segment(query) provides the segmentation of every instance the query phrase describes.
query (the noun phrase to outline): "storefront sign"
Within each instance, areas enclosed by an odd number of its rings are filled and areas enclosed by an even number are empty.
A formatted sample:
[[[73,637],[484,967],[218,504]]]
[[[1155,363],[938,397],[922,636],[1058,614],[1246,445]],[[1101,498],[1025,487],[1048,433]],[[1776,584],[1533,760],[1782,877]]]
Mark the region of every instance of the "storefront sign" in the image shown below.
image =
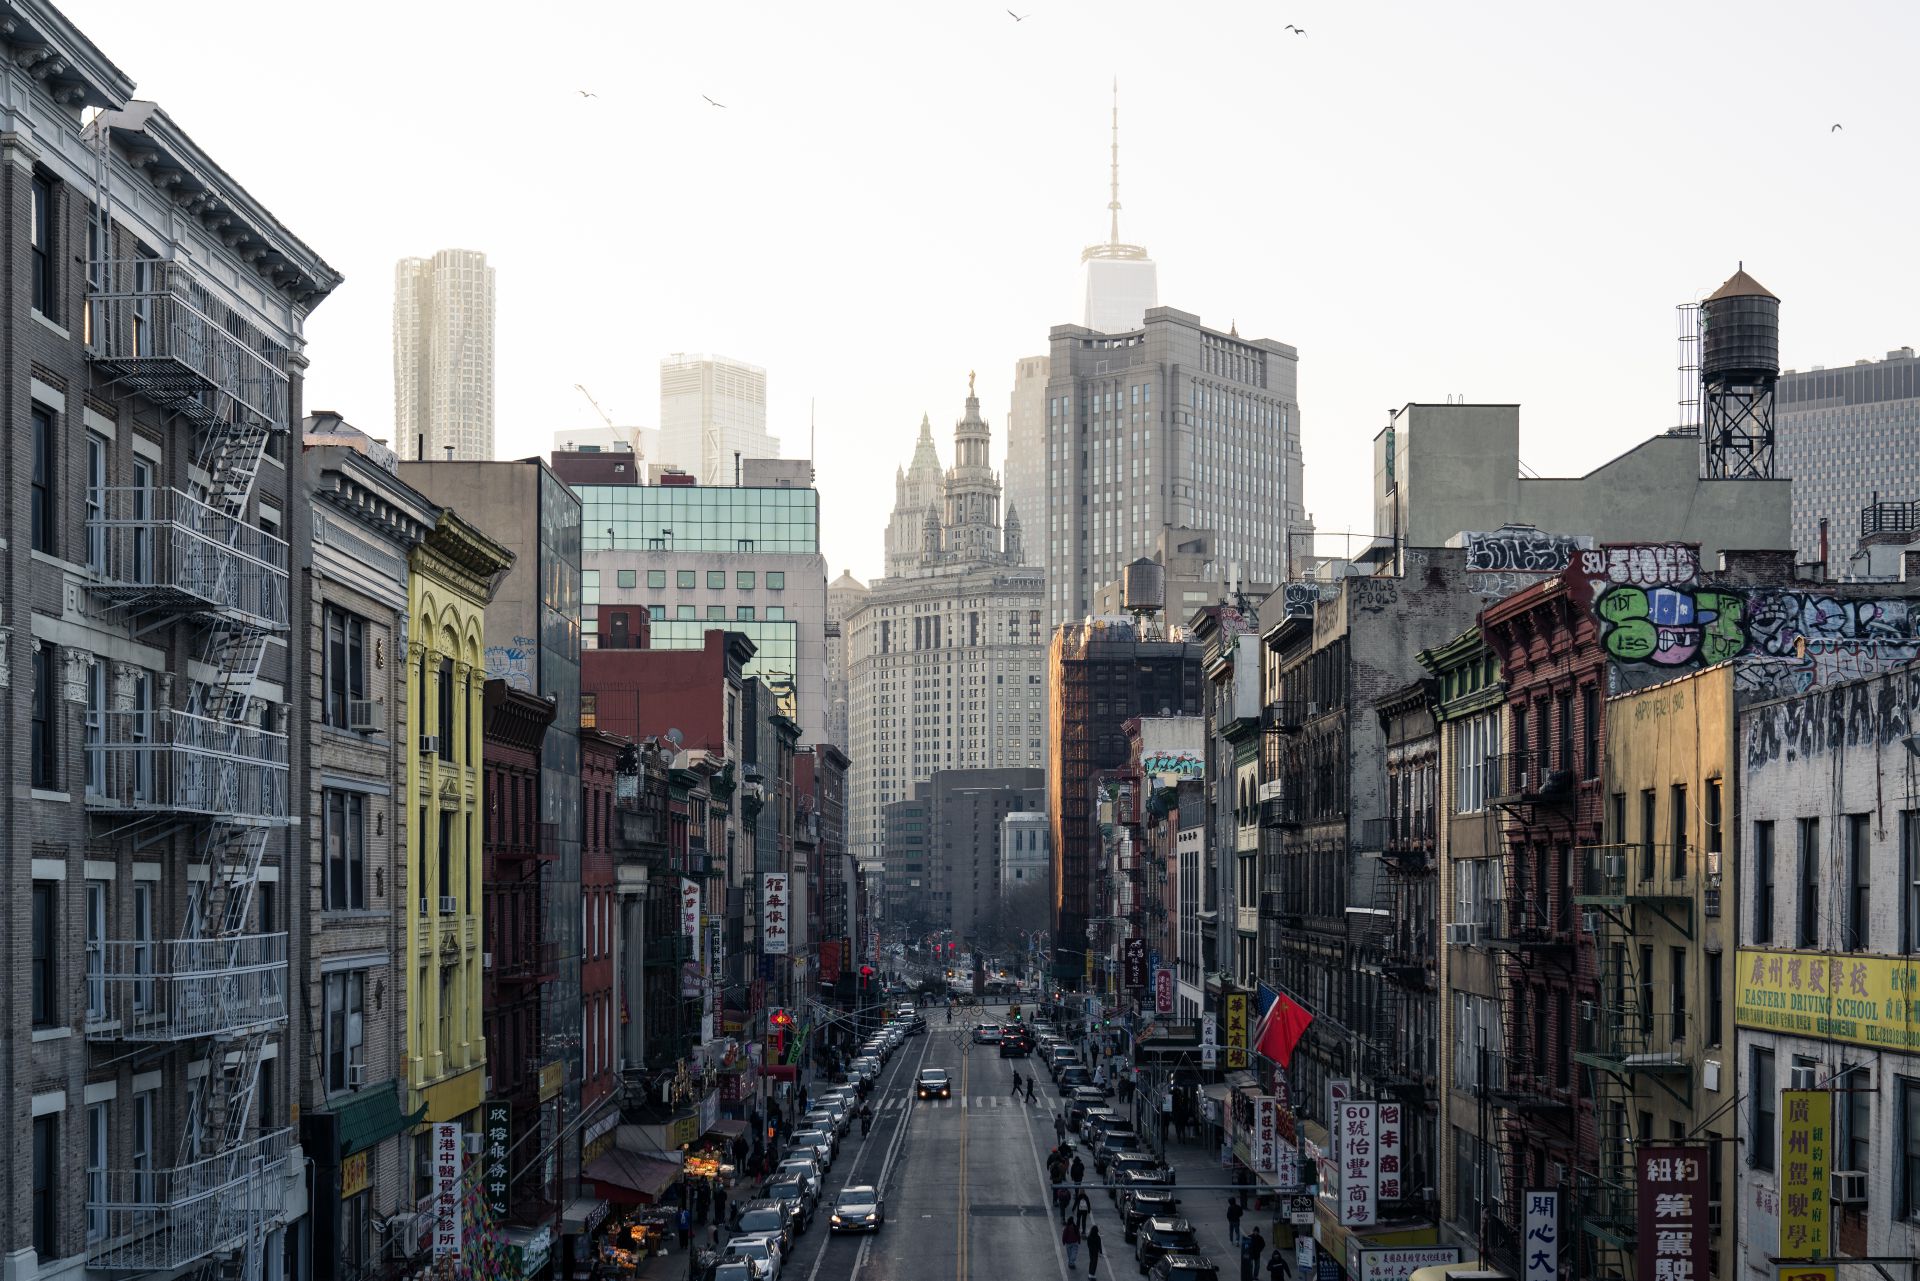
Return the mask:
[[[789,873],[768,873],[762,875],[761,953],[767,957],[788,954],[790,930]]]
[[[1342,1104],[1336,1115],[1339,1127],[1342,1170],[1342,1191],[1340,1223],[1348,1227],[1368,1226],[1377,1221],[1377,1186],[1378,1164],[1377,1133],[1377,1105],[1370,1101],[1350,1101]]]
[[[612,1149],[621,1117],[619,1111],[613,1111],[588,1127],[583,1136],[582,1163],[590,1162]]]
[[[1362,1248],[1358,1250],[1359,1269],[1355,1281],[1407,1281],[1417,1269],[1432,1266],[1452,1265],[1460,1263],[1460,1249],[1449,1246],[1422,1246],[1416,1247]]]
[[[361,1151],[344,1158],[340,1168],[341,1186],[340,1195],[343,1201],[366,1191],[370,1183],[369,1172],[369,1152]]]
[[[1833,1266],[1815,1266],[1775,1263],[1772,1272],[1773,1281],[1836,1281],[1837,1269]]]
[[[482,1195],[491,1213],[497,1220],[504,1220],[510,1210],[511,1103],[506,1100],[486,1100],[482,1106],[483,1149]]]
[[[1830,1253],[1829,1178],[1829,1156],[1832,1139],[1832,1094],[1817,1090],[1783,1090],[1780,1109],[1780,1257],[1790,1259],[1824,1258]]]
[[[1809,1036],[1896,1052],[1920,1053],[1920,961],[1868,956],[1837,957],[1821,954],[1743,949],[1738,953],[1735,1019],[1739,1027]]]
[[[1155,1013],[1162,1015],[1172,1014],[1175,1009],[1175,976],[1171,967],[1161,966],[1154,972]]]
[[[701,1135],[700,1119],[697,1113],[675,1118],[670,1124],[668,1132],[669,1145],[676,1148],[689,1145]]]
[[[1673,1281],[1677,1278],[1706,1278],[1709,1273],[1709,1202],[1708,1151],[1703,1145],[1642,1147],[1637,1150],[1636,1222],[1639,1243],[1637,1281]],[[1821,1200],[1824,1205],[1827,1194],[1823,1176]]]
[[[1142,938],[1132,938],[1124,942],[1124,954],[1125,984],[1129,989],[1138,989],[1148,987],[1148,967],[1146,941]]]
[[[1560,1192],[1553,1190],[1532,1190],[1526,1192],[1524,1204],[1523,1281],[1558,1281],[1559,1273]],[[1705,1281],[1703,1275],[1694,1281]]]
[[[1378,1104],[1378,1197],[1381,1202],[1396,1202],[1402,1199],[1402,1125],[1403,1109],[1400,1103],[1382,1102]]]
[[[564,1085],[565,1075],[565,1063],[557,1060],[540,1068],[538,1100],[544,1103],[559,1095]]]
[[[819,956],[820,979],[824,982],[837,980],[840,974],[841,962],[841,943],[838,939],[824,940],[820,943]]]
[[[1329,1128],[1329,1150],[1323,1163],[1319,1182],[1321,1194],[1333,1198],[1336,1214],[1339,1208],[1339,1195],[1343,1173],[1341,1131],[1340,1126],[1336,1123]],[[1338,1119],[1341,1106],[1351,1097],[1352,1089],[1350,1079],[1338,1078],[1328,1081],[1328,1117]]]
[[[1217,1033],[1214,1019],[1206,1018],[1202,1020],[1200,1049],[1202,1067],[1212,1069],[1217,1065]]]
[[[1235,993],[1225,997],[1226,1024],[1227,1068],[1232,1069],[1244,1069],[1247,1065],[1247,994]]]
[[[437,1122],[433,1124],[431,1166],[434,1192],[433,1229],[433,1254],[437,1258],[458,1254],[462,1246],[462,1228],[460,1186],[462,1159],[462,1126],[457,1122]]]
[[[702,931],[700,927],[701,907],[701,886],[693,879],[682,879],[680,887],[680,911],[682,935],[690,940],[692,958],[697,965],[701,958]]]
[[[507,1241],[507,1248],[510,1253],[517,1252],[519,1257],[519,1275],[525,1277],[535,1276],[546,1265],[551,1254],[552,1242],[552,1227],[544,1224],[529,1232],[525,1240],[519,1242]]]
[[[1296,1275],[1304,1281],[1312,1276],[1315,1269],[1315,1242],[1312,1236],[1303,1234],[1296,1238],[1295,1247],[1296,1252],[1295,1263]],[[1310,1212],[1306,1223],[1311,1225],[1312,1217]],[[1296,1217],[1295,1226],[1303,1226]]]
[[[1263,1094],[1251,1096],[1252,1112],[1249,1142],[1250,1168],[1257,1172],[1273,1172],[1276,1168],[1277,1142],[1277,1101],[1272,1096]]]

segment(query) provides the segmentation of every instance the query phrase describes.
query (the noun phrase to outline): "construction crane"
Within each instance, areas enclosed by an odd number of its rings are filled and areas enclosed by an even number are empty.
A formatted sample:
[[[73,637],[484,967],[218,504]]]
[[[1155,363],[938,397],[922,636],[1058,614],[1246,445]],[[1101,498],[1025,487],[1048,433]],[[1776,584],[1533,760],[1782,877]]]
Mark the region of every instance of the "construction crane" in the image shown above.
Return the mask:
[[[611,417],[600,405],[584,385],[576,383],[575,387],[586,399],[610,430],[619,431]]]
[[[589,403],[614,436],[615,440],[623,443],[635,456],[637,464],[640,459],[638,432],[631,429],[622,430],[583,384],[575,383],[575,387]]]

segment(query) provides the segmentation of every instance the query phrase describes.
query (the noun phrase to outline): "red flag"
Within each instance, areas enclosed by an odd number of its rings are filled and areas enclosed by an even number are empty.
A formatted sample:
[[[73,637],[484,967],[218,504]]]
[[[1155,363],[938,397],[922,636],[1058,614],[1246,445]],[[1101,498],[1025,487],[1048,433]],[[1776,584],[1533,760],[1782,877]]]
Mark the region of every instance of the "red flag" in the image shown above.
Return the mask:
[[[1313,1019],[1311,1014],[1284,994],[1276,994],[1258,1028],[1253,1047],[1256,1053],[1283,1067],[1287,1065],[1300,1038]]]

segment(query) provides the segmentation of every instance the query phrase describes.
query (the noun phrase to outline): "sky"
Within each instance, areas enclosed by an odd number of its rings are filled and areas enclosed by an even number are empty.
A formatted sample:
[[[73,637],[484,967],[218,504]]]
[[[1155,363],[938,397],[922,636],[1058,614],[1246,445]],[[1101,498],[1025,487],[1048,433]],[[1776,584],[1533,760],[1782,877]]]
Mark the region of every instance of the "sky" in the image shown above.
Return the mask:
[[[1122,234],[1157,259],[1162,303],[1298,347],[1307,505],[1322,531],[1370,531],[1371,442],[1394,406],[1449,397],[1521,404],[1522,461],[1540,475],[1579,474],[1675,422],[1675,305],[1708,294],[1740,264],[1781,297],[1784,366],[1838,366],[1920,340],[1914,309],[1911,50],[1920,46],[1920,6],[1904,3],[1618,3],[1604,7],[1511,2],[1068,2],[963,0],[502,5],[492,3],[65,0],[67,15],[239,181],[347,278],[309,320],[306,400],[380,436],[392,429],[391,299],[394,262],[451,246],[484,250],[497,271],[497,456],[546,454],[554,433],[599,425],[577,382],[623,423],[658,425],[658,359],[674,351],[725,353],[768,369],[769,425],[790,457],[807,455],[811,415],[829,573],[878,574],[895,467],[906,464],[924,411],[947,459],[972,370],[1001,451],[1015,359],[1044,351],[1050,326],[1078,321],[1079,249],[1106,237],[1110,84],[1120,82]]]

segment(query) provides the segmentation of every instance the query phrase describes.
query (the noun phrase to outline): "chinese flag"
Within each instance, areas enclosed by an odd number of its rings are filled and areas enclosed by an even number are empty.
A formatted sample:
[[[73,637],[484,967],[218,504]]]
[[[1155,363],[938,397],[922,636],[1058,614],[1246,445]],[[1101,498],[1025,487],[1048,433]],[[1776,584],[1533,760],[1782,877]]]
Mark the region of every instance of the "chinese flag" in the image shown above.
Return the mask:
[[[1283,1067],[1287,1065],[1294,1048],[1313,1018],[1311,1014],[1284,994],[1277,994],[1259,1024],[1253,1047],[1256,1053]]]

